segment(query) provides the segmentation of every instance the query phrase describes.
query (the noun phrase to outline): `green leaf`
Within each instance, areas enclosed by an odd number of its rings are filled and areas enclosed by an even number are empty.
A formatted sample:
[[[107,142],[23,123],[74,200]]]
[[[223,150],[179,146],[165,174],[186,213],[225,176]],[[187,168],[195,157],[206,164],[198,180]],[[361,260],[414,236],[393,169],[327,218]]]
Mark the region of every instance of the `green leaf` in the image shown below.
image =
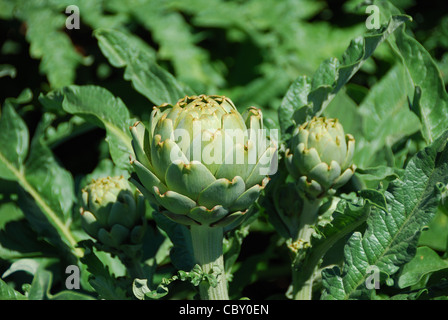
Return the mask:
[[[16,290],[15,290],[7,284],[4,280],[0,279],[0,300],[25,300],[28,298]]]
[[[28,153],[29,139],[28,129],[25,123],[16,112],[12,104],[7,101],[3,107],[0,122],[0,177],[4,179],[17,181],[17,175],[23,171],[23,162]]]
[[[411,91],[409,80],[406,74],[406,70],[400,64],[396,64],[384,77],[373,86],[356,111],[362,116],[362,132],[356,136],[356,150],[353,161],[357,166],[364,167],[368,167],[374,164],[380,164],[384,163],[384,159],[377,159],[378,156],[385,147],[394,145],[399,140],[411,135],[419,130],[420,126],[418,118],[408,109],[407,98]]]
[[[56,249],[43,239],[38,239],[40,238],[36,232],[30,228],[29,223],[24,219],[17,221],[9,221],[1,231],[0,229],[0,255],[2,259],[9,260],[31,257],[36,257],[56,255],[57,253]],[[0,211],[0,215],[5,212]]]
[[[17,72],[16,68],[12,65],[6,64],[1,64],[0,67],[0,78],[3,77],[8,76],[15,79]]]
[[[112,1],[102,0],[97,1],[83,0],[77,0],[76,2],[72,1],[67,1],[69,2],[63,6],[66,7],[69,5],[74,4],[78,6],[80,10],[82,22],[91,26],[91,30],[95,30],[101,27],[112,27],[124,29],[124,25],[130,17],[127,16],[121,12],[111,12],[108,7],[108,3]]]
[[[132,289],[134,294],[136,298],[140,300],[144,300],[146,295],[147,294],[151,292],[147,284],[148,280],[146,279],[134,279],[133,283],[133,287]],[[162,296],[155,295],[155,299],[161,298]],[[165,292],[168,293],[168,291]]]
[[[67,223],[73,201],[73,181],[71,175],[57,163],[51,152],[41,141],[41,127],[45,125],[45,118],[39,125],[31,145],[31,150],[28,155],[28,131],[26,125],[14,109],[8,99],[4,108],[4,113],[0,119],[0,175],[4,178],[18,182],[20,186],[19,195],[21,199],[20,204],[25,215],[35,229],[58,243],[60,238],[76,255],[80,255],[79,250],[75,248],[76,242]],[[27,156],[27,163],[22,163]]]
[[[357,168],[356,170],[356,174],[360,176],[363,180],[372,181],[376,181],[393,180],[399,177],[399,175],[394,168],[389,167],[385,166],[377,166],[375,167],[361,168]]]
[[[31,144],[30,150],[23,174],[18,176],[19,182],[22,188],[19,191],[19,203],[23,212],[33,228],[41,235],[43,235],[52,240],[53,243],[58,245],[61,240],[77,255],[81,253],[75,248],[76,242],[70,228],[69,222],[71,218],[71,211],[74,200],[74,183],[72,175],[68,171],[61,167],[53,155],[51,151],[43,142],[43,133],[53,118],[45,113],[37,128]],[[49,229],[49,224],[53,227]]]
[[[49,292],[51,288],[52,280],[52,274],[51,272],[40,267],[38,271],[35,273],[28,295],[29,300],[44,300]]]
[[[119,168],[130,169],[129,158],[133,153],[129,128],[134,122],[131,118],[128,109],[120,98],[115,97],[106,89],[96,86],[89,85],[85,86],[70,86],[63,89],[64,99],[62,103],[63,109],[67,112],[82,117],[87,120],[106,130],[106,139],[109,145],[110,153],[113,161]]]
[[[102,52],[109,61],[111,65],[117,68],[122,68],[126,66],[132,58],[140,52],[146,55],[147,59],[154,60],[155,58],[155,51],[143,41],[131,33],[114,29],[99,28],[94,31],[94,35]]]
[[[109,270],[109,266],[105,265],[102,260],[98,256],[98,252],[95,251],[93,247],[93,242],[90,240],[86,240],[79,243],[85,250],[84,256],[80,259],[82,263],[87,266],[87,271],[90,273],[89,278],[89,283],[95,290],[99,299],[114,300],[122,300],[127,299],[125,290],[119,286],[117,280]]]
[[[335,59],[329,59],[323,62],[314,74],[312,81],[307,81],[305,77],[300,77],[291,86],[279,110],[279,119],[282,129],[282,133],[287,132],[289,127],[299,124],[307,120],[313,116],[320,116],[334,97],[362,66],[365,61],[369,58],[380,44],[403,23],[409,20],[409,17],[405,15],[397,15],[391,17],[387,25],[373,32],[352,40],[349,46],[344,53],[340,62]],[[286,112],[281,110],[286,108]],[[304,96],[307,97],[305,102]]]
[[[376,190],[370,189],[364,189],[359,191],[359,195],[372,204],[378,208],[382,210],[387,211],[387,204],[385,196],[380,192]]]
[[[414,89],[414,93],[413,98],[410,104],[411,110],[419,117],[422,127],[422,134],[428,144],[441,135],[448,126],[448,97],[441,73],[433,59],[426,49],[415,39],[406,33],[404,27],[395,36],[396,51],[402,59],[403,63],[406,67]]]
[[[216,287],[217,283],[216,277],[220,275],[221,271],[219,267],[214,267],[211,273],[206,274],[197,263],[189,272],[182,270],[180,270],[170,278],[163,278],[156,288],[152,290],[149,288],[147,279],[135,279],[133,282],[133,286],[132,290],[134,294],[137,298],[141,300],[150,299],[159,299],[165,296],[169,293],[168,286],[174,281],[180,280],[181,281],[186,281],[190,283],[194,286],[198,286],[202,281],[208,281],[212,287]]]
[[[223,249],[224,253],[225,270],[228,275],[232,275],[232,268],[237,260],[239,256],[241,250],[241,246],[245,237],[249,234],[250,225],[243,225],[229,232],[224,239]]]
[[[216,85],[223,83],[223,78],[211,64],[209,52],[197,44],[201,36],[193,33],[194,30],[190,24],[185,18],[182,13],[172,8],[173,1],[165,2],[148,0],[144,1],[135,1],[133,5],[128,7],[133,17],[143,25],[151,34],[153,38],[159,45],[158,56],[163,60],[170,60],[177,78],[195,88],[200,88],[207,87],[216,88]]]
[[[52,88],[59,88],[73,83],[75,79],[77,66],[83,61],[82,56],[76,51],[74,46],[68,35],[64,33],[66,17],[63,13],[59,11],[60,7],[52,4],[43,5],[39,3],[27,1],[18,1],[15,12],[17,18],[27,23],[26,39],[30,42],[30,54],[32,58],[41,60],[40,67],[40,71],[46,75]]]
[[[403,288],[409,287],[419,283],[425,275],[448,268],[448,261],[441,258],[436,252],[431,249],[427,247],[419,247],[414,258],[405,265],[400,273],[398,280],[398,287]]]
[[[443,252],[447,250],[448,240],[448,216],[439,208],[439,209],[434,218],[423,231],[419,241],[419,246],[426,246],[434,250],[438,251]]]
[[[434,217],[440,197],[440,184],[448,182],[448,154],[447,141],[448,131],[430,146],[416,154],[409,162],[401,179],[394,180],[390,185],[385,195],[387,202],[387,211],[374,207],[367,221],[367,228],[363,236],[358,231],[353,234],[345,247],[345,258],[342,273],[338,267],[323,270],[323,282],[325,289],[322,298],[340,300],[367,297],[373,293],[365,287],[368,266],[377,266],[381,272],[390,276],[398,271],[399,267],[412,259],[415,254],[419,236],[424,226]]]
[[[292,124],[293,117],[295,111],[303,107],[308,104],[308,95],[311,89],[311,79],[305,76],[301,76],[292,83],[282,101],[281,106],[278,111],[279,115],[279,120],[282,131],[282,135],[285,134]]]
[[[28,273],[32,275],[35,275],[39,267],[40,262],[36,259],[30,259],[24,258],[26,259],[20,259],[13,262],[9,267],[3,274],[2,277],[6,277],[15,272],[19,271],[23,271]]]
[[[67,290],[63,290],[54,295],[50,294],[53,284],[53,273],[46,269],[49,264],[50,260],[42,260],[40,261],[28,259],[24,259],[18,261],[12,265],[8,271],[10,273],[17,271],[25,271],[33,275],[33,279],[28,292],[27,299],[32,300],[93,300],[93,297],[79,292]],[[17,299],[24,299],[25,297],[16,292],[18,294]],[[0,280],[0,292],[2,289],[1,278]],[[6,277],[5,273],[3,277]]]
[[[157,64],[154,58],[154,53],[147,48],[138,43],[135,45],[137,41],[128,35],[117,30],[109,29],[97,29],[94,34],[98,41],[100,48],[111,64],[116,67],[126,67],[124,75],[125,79],[131,81],[135,89],[146,97],[157,106],[166,103],[174,104],[186,95],[192,94],[192,91],[179,83],[172,75]]]
[[[176,269],[188,271],[192,269],[195,261],[193,251],[191,240],[191,235],[189,229],[185,226],[175,222],[171,220],[164,215],[156,211],[153,212],[153,217],[156,222],[158,226],[163,232],[172,242],[173,246],[170,252],[170,257],[172,262]]]
[[[32,141],[29,155],[25,165],[25,176],[28,183],[34,187],[36,191],[46,198],[48,203],[64,222],[71,218],[71,210],[74,200],[74,182],[71,173],[62,167],[55,158],[50,150],[43,141],[44,137],[44,132],[54,118],[48,114],[44,114],[43,117],[36,130],[35,135]]]

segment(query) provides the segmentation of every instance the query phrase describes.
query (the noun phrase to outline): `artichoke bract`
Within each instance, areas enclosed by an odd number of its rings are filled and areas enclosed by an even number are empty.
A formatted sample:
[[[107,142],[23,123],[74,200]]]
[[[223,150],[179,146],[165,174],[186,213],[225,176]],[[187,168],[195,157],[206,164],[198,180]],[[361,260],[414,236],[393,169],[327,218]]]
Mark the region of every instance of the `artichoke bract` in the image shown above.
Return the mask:
[[[286,150],[285,157],[285,161],[288,171],[297,183],[297,187],[300,193],[310,199],[316,199],[335,192],[335,190],[345,184],[353,175],[356,168],[352,161],[355,144],[355,140],[352,135],[344,133],[344,129],[337,119],[329,119],[322,117],[314,117],[314,118],[295,128],[290,143],[290,147]]]
[[[141,244],[142,239],[145,228],[145,208],[144,197],[136,188],[131,186],[127,180],[122,176],[117,177],[106,177],[93,180],[82,191],[82,205],[81,209],[82,225],[87,234],[96,239],[102,250],[114,253],[122,252],[128,250],[133,246],[137,246]]]
[[[252,107],[240,114],[230,99],[223,96],[211,96],[201,95],[182,98],[174,105],[164,104],[153,109],[147,128],[139,121],[131,127],[132,142],[136,159],[130,159],[138,178],[136,184],[145,196],[167,216],[175,221],[186,225],[225,226],[242,216],[255,201],[269,180],[267,176],[276,170],[275,158],[277,149],[273,141],[264,134],[262,114],[259,109]]]

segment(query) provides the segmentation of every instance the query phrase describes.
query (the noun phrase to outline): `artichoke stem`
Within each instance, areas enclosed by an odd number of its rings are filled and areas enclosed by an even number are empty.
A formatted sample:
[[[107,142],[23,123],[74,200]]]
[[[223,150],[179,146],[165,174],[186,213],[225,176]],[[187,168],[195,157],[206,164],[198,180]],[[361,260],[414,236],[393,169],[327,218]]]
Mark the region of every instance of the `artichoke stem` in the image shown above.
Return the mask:
[[[214,268],[219,267],[220,272],[217,276],[217,283],[216,287],[211,286],[208,281],[202,281],[199,287],[201,300],[229,300],[228,294],[227,283],[225,272],[223,256],[223,227],[213,227],[192,225],[190,229],[191,233],[194,255],[197,262],[201,267],[204,273],[212,275]]]
[[[293,275],[293,299],[296,300],[312,300],[313,275],[304,282],[303,283],[301,277],[297,277],[297,270]]]
[[[313,232],[313,226],[317,220],[318,212],[320,205],[322,201],[321,199],[311,200],[304,198],[303,206],[302,211],[300,215],[299,228],[297,240],[299,240],[305,243],[309,243]]]
[[[300,221],[297,242],[300,242],[304,248],[310,243],[313,232],[313,227],[317,219],[319,209],[322,201],[321,199],[311,200],[304,198],[303,208],[300,217]],[[303,270],[293,267],[292,272],[293,300],[311,300],[312,296],[312,291],[314,272],[311,273],[308,278],[304,278]]]

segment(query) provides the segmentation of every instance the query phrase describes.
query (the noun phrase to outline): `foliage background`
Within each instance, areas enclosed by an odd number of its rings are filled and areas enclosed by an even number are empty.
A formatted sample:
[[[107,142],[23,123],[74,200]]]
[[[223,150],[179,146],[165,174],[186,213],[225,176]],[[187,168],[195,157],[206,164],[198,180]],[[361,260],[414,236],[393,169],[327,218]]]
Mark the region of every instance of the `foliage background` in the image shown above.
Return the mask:
[[[355,8],[361,1],[267,0],[191,0],[187,1],[169,0],[95,0],[62,1],[52,0],[0,0],[0,101],[3,105],[9,97],[26,124],[31,135],[47,146],[56,167],[69,179],[62,183],[70,217],[75,227],[78,223],[77,206],[80,189],[93,172],[111,172],[109,146],[105,141],[106,131],[88,121],[60,110],[45,99],[46,93],[72,84],[101,86],[123,101],[134,118],[147,119],[153,105],[159,104],[138,88],[138,68],[144,69],[146,65],[137,65],[133,71],[104,53],[101,42],[105,30],[115,29],[130,39],[129,48],[137,48],[196,92],[229,96],[241,110],[252,105],[262,107],[267,127],[278,127],[277,111],[291,83],[301,75],[312,76],[323,60],[342,55],[352,39],[365,33],[365,14]],[[378,163],[401,167],[418,148],[422,140],[417,131],[419,121],[407,108],[408,80],[399,60],[388,43],[383,43],[328,107],[328,114],[340,117],[345,126],[354,130],[360,125],[365,135],[355,162],[363,168]],[[268,221],[267,213],[262,210],[259,219],[251,225],[250,232],[244,237],[235,268],[231,294],[258,299],[282,297],[290,284],[289,257],[281,238]],[[22,259],[59,258],[61,254],[41,231],[28,225],[21,195],[17,191],[17,182],[0,179],[0,275],[11,268],[11,262]],[[406,29],[428,50],[441,72],[444,82],[448,83],[448,13],[444,1],[420,2],[409,0],[394,0],[394,5],[414,19]],[[445,253],[448,234],[447,216],[438,212],[435,226],[419,240],[441,256]],[[73,3],[80,8],[81,29],[65,29],[65,8]],[[5,279],[17,289],[32,281],[32,277],[22,265]],[[53,293],[63,290],[63,263],[50,263],[54,278],[51,287]],[[168,298],[183,298],[188,296],[187,284],[175,282]],[[156,271],[159,278],[172,274],[173,268],[168,259]],[[370,123],[372,109],[385,103],[394,106],[377,112],[382,118]],[[392,110],[399,110],[408,121],[400,122],[397,117],[386,117]],[[122,271],[119,265],[111,260],[105,264],[119,275]],[[341,245],[329,259],[340,259],[343,250]],[[400,154],[394,153],[394,149],[406,150]],[[154,238],[161,241],[156,229]],[[388,157],[390,149],[395,157]],[[352,119],[354,113],[360,122]]]

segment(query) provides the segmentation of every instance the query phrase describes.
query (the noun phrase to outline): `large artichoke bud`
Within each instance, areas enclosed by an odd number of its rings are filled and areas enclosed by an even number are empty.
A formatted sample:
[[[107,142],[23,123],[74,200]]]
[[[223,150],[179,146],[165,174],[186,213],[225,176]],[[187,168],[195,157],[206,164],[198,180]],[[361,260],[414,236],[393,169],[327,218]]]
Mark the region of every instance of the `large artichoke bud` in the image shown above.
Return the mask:
[[[90,236],[97,240],[97,244],[102,250],[117,254],[125,253],[129,254],[132,249],[138,250],[141,243],[146,225],[145,220],[145,205],[143,195],[122,176],[117,177],[106,177],[94,180],[82,190],[82,205],[81,212],[83,228]]]
[[[315,118],[297,127],[294,131],[290,142],[290,146],[285,155],[285,161],[287,169],[291,175],[297,182],[297,186],[300,193],[310,199],[316,199],[335,192],[335,190],[343,185],[351,178],[355,171],[355,167],[352,163],[355,141],[352,135],[344,133],[344,129],[337,119],[327,119],[323,117]]]
[[[268,181],[267,175],[272,173],[272,168],[276,169],[273,159],[276,154],[276,147],[263,133],[262,111],[252,107],[241,115],[230,99],[222,96],[211,96],[201,95],[182,98],[174,105],[164,104],[154,108],[147,128],[140,121],[131,127],[133,146],[136,158],[131,160],[141,184],[139,187],[146,197],[160,208],[162,212],[174,221],[187,225],[226,226],[244,214],[257,198]]]

